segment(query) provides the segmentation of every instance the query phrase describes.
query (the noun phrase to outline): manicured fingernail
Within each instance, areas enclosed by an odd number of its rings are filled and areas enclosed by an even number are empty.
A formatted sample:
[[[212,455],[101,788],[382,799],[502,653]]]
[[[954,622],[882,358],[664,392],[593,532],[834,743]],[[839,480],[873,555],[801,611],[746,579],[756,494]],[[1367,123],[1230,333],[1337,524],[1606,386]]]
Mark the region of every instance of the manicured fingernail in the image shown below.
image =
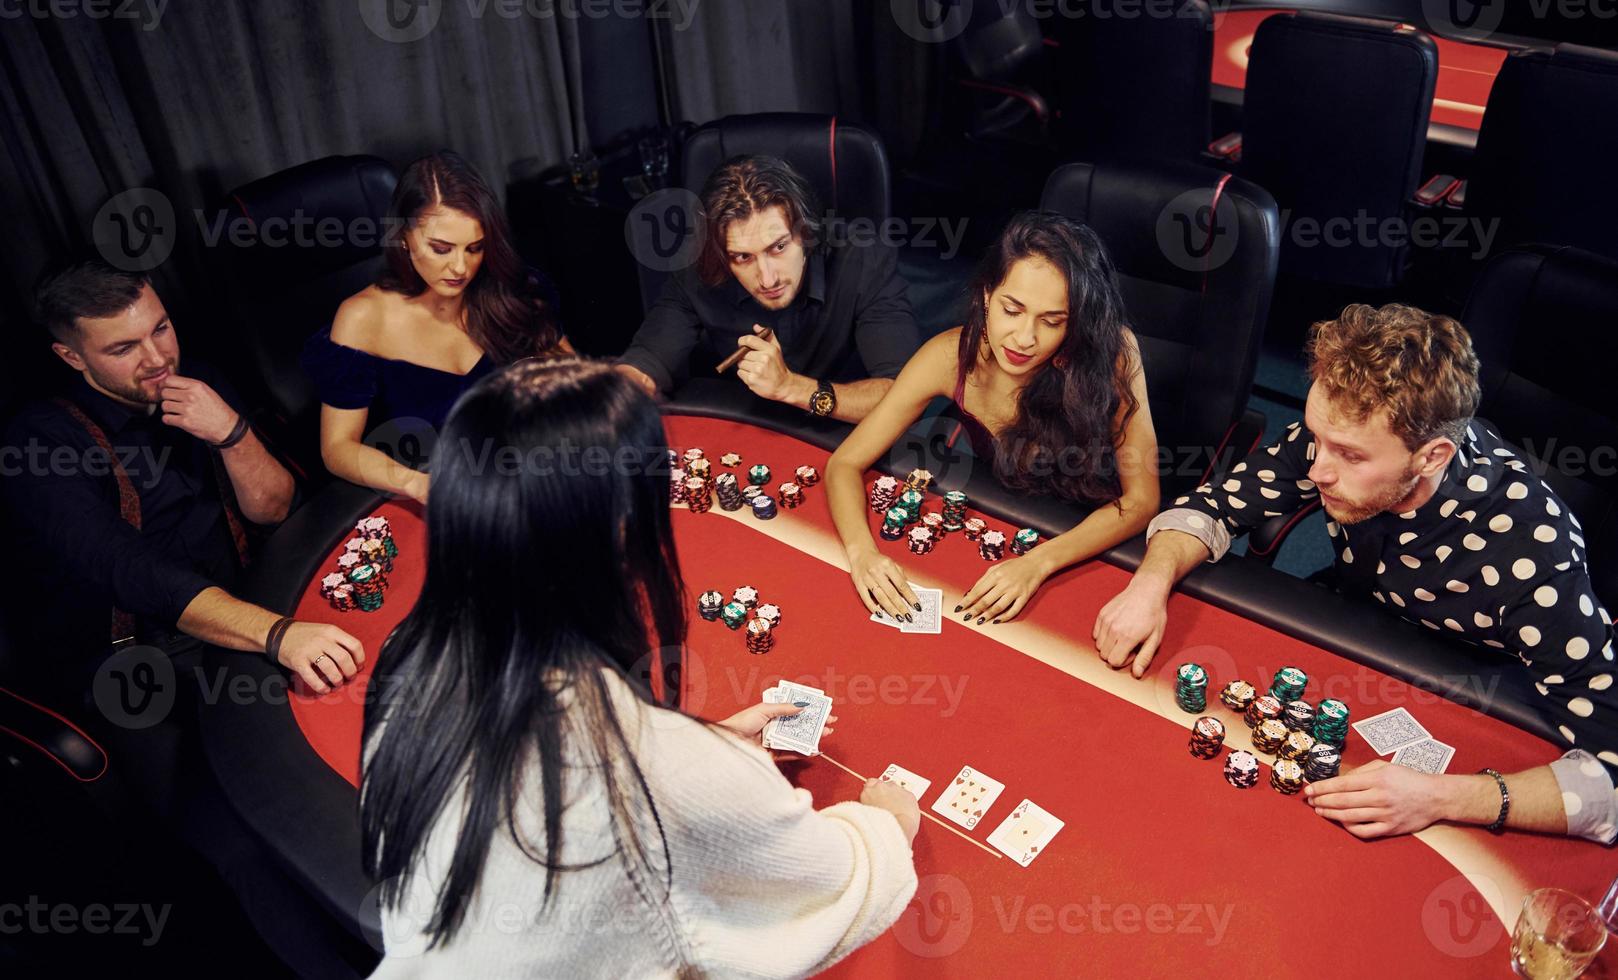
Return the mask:
[[[914,611],[918,612],[922,611],[922,605],[918,602],[913,602],[912,605]]]
[[[970,612],[962,616],[963,622],[970,621],[971,617]]]
[[[961,612],[963,606],[959,605],[955,605],[953,612],[957,613]]]
[[[798,708],[805,708],[809,706],[809,702],[800,701],[798,702],[794,702],[793,705]]]
[[[980,625],[984,623],[986,617],[981,617],[981,616],[977,619],[976,624]]]
[[[904,614],[903,619],[906,622],[913,622],[913,616],[910,614]]]
[[[991,622],[991,625],[995,625],[1000,624],[1001,620],[997,619]]]

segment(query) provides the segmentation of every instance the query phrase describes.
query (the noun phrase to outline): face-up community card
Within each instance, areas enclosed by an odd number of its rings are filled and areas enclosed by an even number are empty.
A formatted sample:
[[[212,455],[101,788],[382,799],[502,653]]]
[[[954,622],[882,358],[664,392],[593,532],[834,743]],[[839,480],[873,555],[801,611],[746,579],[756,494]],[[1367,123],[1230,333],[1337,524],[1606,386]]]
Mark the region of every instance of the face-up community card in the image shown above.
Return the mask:
[[[1065,826],[1064,822],[1025,798],[990,835],[987,842],[1026,868],[1046,847],[1052,838]]]
[[[1393,764],[1402,765],[1420,772],[1439,774],[1446,773],[1448,765],[1457,749],[1435,739],[1430,738],[1407,745],[1395,752],[1391,760]]]
[[[1430,733],[1402,707],[1353,723],[1352,727],[1360,734],[1378,755],[1387,755],[1416,742],[1431,738]]]
[[[805,755],[818,754],[818,743],[830,713],[832,700],[819,689],[782,680],[775,687],[763,693],[763,701],[767,703],[792,703],[807,702],[808,706],[794,715],[776,718],[766,723],[762,733],[762,743],[766,749],[796,752]]]
[[[908,584],[922,607],[921,611],[912,613],[913,621],[908,623],[896,620],[880,609],[870,615],[871,621],[896,628],[905,633],[937,634],[941,633],[942,611],[942,590],[925,588],[913,583]]]
[[[926,792],[931,784],[930,780],[924,778],[896,764],[890,764],[878,779],[894,782],[911,793],[919,800]]]
[[[950,786],[946,787],[932,807],[933,811],[968,830],[975,828],[1004,789],[1004,784],[975,770],[969,766],[963,766]]]

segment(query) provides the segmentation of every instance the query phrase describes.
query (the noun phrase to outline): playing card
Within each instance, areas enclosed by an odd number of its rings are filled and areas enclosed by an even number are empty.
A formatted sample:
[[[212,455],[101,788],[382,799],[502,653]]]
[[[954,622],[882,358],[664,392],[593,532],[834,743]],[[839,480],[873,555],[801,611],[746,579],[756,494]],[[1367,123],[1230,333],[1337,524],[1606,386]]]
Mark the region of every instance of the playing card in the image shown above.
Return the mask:
[[[777,687],[764,692],[763,699],[766,703],[792,703],[807,702],[808,706],[795,715],[776,718],[769,721],[762,732],[762,743],[766,749],[797,752],[806,755],[818,754],[818,743],[829,715],[832,702],[824,693],[812,687],[781,681]]]
[[[933,811],[968,830],[974,829],[1004,789],[1004,784],[975,770],[969,766],[964,766],[932,806]]]
[[[871,614],[870,620],[894,628],[901,628],[902,624],[889,615],[884,610],[879,610]]]
[[[1051,839],[1065,826],[1064,822],[1025,798],[1013,811],[989,836],[988,842],[1025,868],[1046,848]]]
[[[930,786],[930,781],[896,764],[890,764],[878,779],[894,782],[911,793],[919,800],[926,792]]]
[[[1435,739],[1428,738],[1405,746],[1396,752],[1391,759],[1393,764],[1402,765],[1420,772],[1439,774],[1446,772],[1449,763],[1455,753],[1455,748]]]
[[[900,631],[909,634],[941,634],[942,612],[942,591],[938,589],[928,589],[911,583],[911,588],[922,607],[921,611],[912,613],[913,622],[899,622]]]
[[[1352,727],[1367,741],[1378,755],[1387,755],[1410,744],[1432,737],[1411,715],[1407,709],[1400,707],[1354,723]]]

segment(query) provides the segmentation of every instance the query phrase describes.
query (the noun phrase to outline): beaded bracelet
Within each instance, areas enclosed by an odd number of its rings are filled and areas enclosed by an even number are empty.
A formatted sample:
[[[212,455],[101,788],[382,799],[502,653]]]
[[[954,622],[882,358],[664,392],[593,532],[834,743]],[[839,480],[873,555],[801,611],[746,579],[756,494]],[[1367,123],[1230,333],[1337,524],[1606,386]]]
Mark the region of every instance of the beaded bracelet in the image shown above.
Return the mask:
[[[1490,832],[1495,833],[1501,832],[1505,825],[1510,808],[1511,798],[1504,778],[1496,769],[1486,768],[1479,771],[1480,773],[1492,776],[1500,791],[1502,801],[1498,816],[1486,829]]]

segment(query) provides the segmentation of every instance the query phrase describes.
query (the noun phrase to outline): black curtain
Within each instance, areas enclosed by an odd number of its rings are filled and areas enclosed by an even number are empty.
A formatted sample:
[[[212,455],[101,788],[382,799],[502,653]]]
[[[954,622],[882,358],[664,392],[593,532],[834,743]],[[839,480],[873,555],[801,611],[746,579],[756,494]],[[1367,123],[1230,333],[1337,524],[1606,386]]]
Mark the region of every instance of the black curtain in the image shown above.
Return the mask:
[[[95,233],[119,230],[98,212],[121,193],[126,219],[131,191],[167,203],[173,214],[171,254],[152,272],[190,347],[215,353],[231,332],[209,287],[212,264],[199,219],[233,186],[329,154],[373,153],[401,165],[426,152],[451,147],[469,158],[497,189],[504,187],[508,166],[524,158],[555,164],[588,138],[578,83],[578,18],[519,12],[495,2],[393,0],[156,0],[130,5],[132,17],[25,16],[0,22],[0,202],[6,229],[0,262],[7,365],[13,381],[40,377],[35,367],[53,360],[26,318],[29,286],[49,254],[91,245]]]

